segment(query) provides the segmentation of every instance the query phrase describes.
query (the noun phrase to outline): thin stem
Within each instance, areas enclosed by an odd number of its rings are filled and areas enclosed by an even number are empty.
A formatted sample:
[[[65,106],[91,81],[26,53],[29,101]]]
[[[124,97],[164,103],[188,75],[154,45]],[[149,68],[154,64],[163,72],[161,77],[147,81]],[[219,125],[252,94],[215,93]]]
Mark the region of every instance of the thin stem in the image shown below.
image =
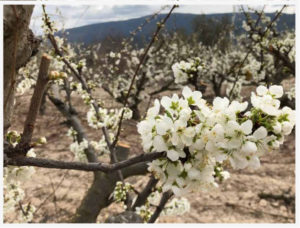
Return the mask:
[[[142,65],[143,65],[145,59],[150,49],[153,44],[157,39],[157,37],[160,31],[164,26],[166,22],[172,13],[175,8],[179,6],[176,5],[173,5],[173,6],[167,15],[164,19],[161,24],[158,25],[155,32],[152,37],[152,38],[144,52],[140,59],[140,61],[136,69],[132,79],[127,93],[124,101],[123,108],[119,122],[118,127],[117,133],[115,139],[112,144],[113,148],[117,144],[119,136],[121,131],[122,123],[125,111],[125,107],[126,107],[128,103],[128,99],[130,95],[132,89],[136,78]]]
[[[96,101],[92,96],[90,88],[87,86],[86,82],[82,76],[78,71],[74,69],[68,60],[64,57],[62,52],[60,50],[54,37],[51,33],[48,33],[48,38],[52,45],[57,55],[59,55],[65,64],[71,71],[79,81],[81,84],[84,90],[87,91],[92,101],[92,105],[96,113],[96,117],[98,121],[102,121],[99,115],[99,106]],[[111,147],[111,143],[109,138],[107,129],[106,127],[102,127],[102,131],[104,135],[105,139],[106,142],[111,153],[112,153]],[[45,5],[43,5],[42,4],[45,21],[45,23],[51,32],[53,32],[50,21],[45,9]]]

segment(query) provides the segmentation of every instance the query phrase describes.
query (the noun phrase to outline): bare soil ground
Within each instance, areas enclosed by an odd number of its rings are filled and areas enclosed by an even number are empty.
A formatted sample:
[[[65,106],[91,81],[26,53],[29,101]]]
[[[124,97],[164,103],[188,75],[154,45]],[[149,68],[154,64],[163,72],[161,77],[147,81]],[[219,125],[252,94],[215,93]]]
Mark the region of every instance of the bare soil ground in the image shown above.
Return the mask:
[[[293,132],[279,150],[265,155],[261,160],[261,168],[257,170],[244,169],[239,171],[230,169],[231,178],[222,183],[218,189],[210,192],[192,193],[186,197],[191,201],[191,208],[190,212],[181,216],[172,216],[160,217],[158,222],[165,223],[295,223],[295,136]],[[79,205],[92,180],[92,173],[86,172],[36,168],[36,172],[30,181],[24,183],[24,189],[26,193],[24,203],[31,202],[38,210],[34,218],[33,223],[54,223],[67,221]],[[38,157],[70,161],[74,159],[74,155],[69,150],[70,138],[66,136],[68,128],[63,124],[64,118],[48,100],[45,116],[38,116],[34,137],[46,136],[48,143],[35,150]],[[21,132],[26,115],[32,91],[31,91],[16,99],[16,111],[13,118],[11,129]],[[127,121],[124,126],[124,131],[121,136],[121,140],[131,145],[131,155],[142,153],[139,136],[136,130],[136,121]],[[101,211],[97,222],[103,222],[109,215],[122,211],[121,206],[114,204]],[[115,106],[110,97],[102,91],[99,91],[98,96],[105,100],[108,106]],[[84,110],[86,109],[77,98],[76,103],[79,109],[83,122],[86,126]],[[146,181],[145,177],[134,177],[129,180],[139,186]],[[99,139],[99,133],[89,129],[88,134],[91,139]],[[7,216],[6,223],[14,222],[15,214]]]

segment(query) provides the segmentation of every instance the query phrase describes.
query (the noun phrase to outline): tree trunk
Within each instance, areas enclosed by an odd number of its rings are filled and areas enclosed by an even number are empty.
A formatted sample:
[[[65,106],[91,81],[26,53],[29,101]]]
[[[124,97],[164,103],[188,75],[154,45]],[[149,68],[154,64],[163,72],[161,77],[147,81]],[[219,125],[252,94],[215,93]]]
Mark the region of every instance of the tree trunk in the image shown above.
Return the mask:
[[[132,111],[132,118],[133,120],[137,120],[137,121],[141,119],[141,115],[139,109],[138,110],[138,105],[136,102],[135,104],[129,107]]]
[[[16,85],[17,80],[16,75],[17,70],[28,62],[31,56],[35,54],[40,43],[40,40],[36,39],[33,34],[29,27],[30,21],[34,6],[28,5],[4,5],[4,35],[3,39],[4,41],[4,108],[4,136],[10,126],[10,119],[13,112],[14,97]]]
[[[81,205],[77,208],[76,213],[70,222],[75,223],[95,223],[97,218],[99,214],[102,209],[108,207],[113,201],[112,194],[115,187],[117,181],[120,181],[119,177],[117,172],[114,172],[106,174],[102,172],[94,172],[94,179],[92,184],[88,191],[82,200]],[[141,163],[121,170],[125,179],[130,176],[139,175],[145,175],[147,172],[147,167],[146,163]],[[129,152],[129,148],[125,147],[117,146],[117,156],[119,161],[126,160],[128,156]]]

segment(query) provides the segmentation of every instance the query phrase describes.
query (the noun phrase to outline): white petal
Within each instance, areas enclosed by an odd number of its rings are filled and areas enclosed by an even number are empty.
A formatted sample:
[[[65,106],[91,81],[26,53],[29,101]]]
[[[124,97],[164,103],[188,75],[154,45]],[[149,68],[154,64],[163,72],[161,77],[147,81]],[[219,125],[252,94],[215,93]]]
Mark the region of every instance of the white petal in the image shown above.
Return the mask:
[[[145,120],[141,121],[140,123],[138,123],[137,127],[138,131],[141,135],[148,134],[146,133],[151,132],[153,126],[152,123],[147,120]]]
[[[173,133],[171,140],[172,144],[176,146],[180,143],[181,143],[180,140],[180,138],[177,133]]]
[[[192,90],[187,86],[186,85],[183,89],[182,93],[185,98],[188,98],[192,96]]]
[[[218,149],[212,141],[208,141],[206,145],[205,149],[210,152],[216,152]]]
[[[275,95],[275,98],[279,98],[282,97],[283,93],[283,88],[282,86],[274,85],[270,87],[269,90],[272,95]]]
[[[273,126],[273,131],[275,134],[279,134],[280,133],[282,128],[280,123],[279,122],[275,122],[277,123]]]
[[[262,111],[269,115],[276,116],[280,114],[279,110],[278,109],[278,108],[271,106],[273,105],[266,104],[264,106],[263,104],[260,108],[262,109]]]
[[[258,157],[256,156],[252,156],[249,162],[249,166],[254,169],[258,169],[260,166],[260,161]]]
[[[265,138],[267,135],[267,131],[265,127],[262,126],[258,128],[253,134],[254,137],[258,140]]]
[[[261,96],[265,95],[268,91],[268,90],[265,86],[261,85],[259,86],[258,86],[256,90],[257,94]]]
[[[248,163],[247,159],[243,156],[242,156],[239,154],[233,154],[235,155],[229,158],[231,164],[234,169],[244,169],[248,164]]]
[[[187,121],[184,119],[181,118],[179,119],[174,122],[175,128],[176,129],[181,128],[185,128],[187,124]]]
[[[177,151],[173,150],[169,150],[168,152],[167,150],[167,157],[172,161],[177,161],[179,158],[179,153]]]
[[[199,91],[194,91],[192,96],[195,101],[197,102],[197,100],[200,100],[202,96],[202,93]]]
[[[167,147],[162,137],[157,135],[157,136],[154,137],[153,142],[154,149],[158,152],[162,152],[167,150]]]
[[[293,125],[290,123],[286,121],[285,120],[282,124],[282,131],[284,135],[289,135],[291,132],[293,128]]]
[[[252,131],[253,124],[251,120],[249,120],[245,121],[245,122],[241,124],[241,128],[244,133],[245,134],[247,135],[251,133]]]
[[[239,111],[240,112],[244,111],[244,109],[245,111],[248,105],[248,102],[245,102],[241,103],[237,101],[233,101],[233,103],[232,101],[229,107],[230,110],[235,113]]]
[[[156,124],[156,128],[157,134],[161,135],[165,135],[167,131],[168,130],[172,128],[173,124],[172,120],[168,117],[164,116],[160,122]]]
[[[229,105],[229,101],[226,97],[224,98],[216,97],[213,102],[213,108],[216,110],[221,110],[225,108]]]
[[[194,149],[199,150],[200,150],[204,149],[205,145],[205,144],[202,139],[197,139],[195,143],[192,145]]]
[[[260,106],[261,101],[261,97],[254,95],[256,94],[252,92],[251,95],[251,105],[252,103],[253,107],[255,107],[259,108]]]
[[[154,106],[148,109],[147,114],[148,117],[156,117],[154,116],[158,115],[160,107],[160,105],[158,99],[155,99],[154,104]]]
[[[185,128],[183,133],[186,137],[190,137],[191,138],[195,135],[195,131],[194,127],[188,127],[186,128]]]
[[[255,143],[250,141],[246,141],[244,145],[242,146],[241,151],[248,154],[253,153],[255,153],[257,151],[257,147]]]
[[[235,149],[240,147],[242,143],[242,140],[239,138],[233,138],[227,142],[227,144],[228,148],[232,149],[235,148]]]
[[[188,177],[191,179],[198,179],[202,176],[201,175],[200,171],[197,170],[193,168],[189,170],[188,173]]]
[[[171,98],[167,97],[168,96],[163,96],[161,100],[161,104],[165,109],[169,109],[170,105],[171,107],[171,102],[172,102]]]

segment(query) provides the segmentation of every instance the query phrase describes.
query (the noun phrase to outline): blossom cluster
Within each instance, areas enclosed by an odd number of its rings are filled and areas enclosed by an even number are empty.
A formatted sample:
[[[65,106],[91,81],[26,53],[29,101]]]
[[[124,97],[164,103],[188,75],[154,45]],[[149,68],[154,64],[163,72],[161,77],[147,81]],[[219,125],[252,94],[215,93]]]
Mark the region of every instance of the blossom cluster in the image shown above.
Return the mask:
[[[78,137],[77,139],[78,134],[76,130],[74,130],[71,126],[66,135],[73,139],[73,143],[70,146],[70,151],[74,153],[75,157],[75,160],[83,162],[88,162],[87,157],[85,151],[89,146],[90,144],[94,149],[96,153],[100,156],[104,154],[108,154],[110,153],[104,136],[98,141],[92,141],[94,140],[89,141],[86,139],[84,139],[80,142],[78,142]],[[112,141],[114,137],[114,133],[109,133],[110,140]]]
[[[3,209],[5,215],[15,210],[15,208],[19,207],[25,196],[24,190],[22,188],[22,183],[30,179],[35,172],[34,167],[30,166],[19,167],[13,166],[4,167],[4,181],[3,179],[4,187],[4,200]],[[22,207],[25,213],[21,210],[20,210],[18,218],[18,222],[29,222],[32,220],[35,209],[34,205],[28,204],[21,204]],[[32,149],[27,152],[27,157],[35,157],[34,149]]]
[[[195,75],[195,73],[197,77],[198,71],[202,71],[204,66],[203,65],[201,62],[199,57],[195,57],[197,58],[190,59],[187,63],[186,61],[181,61],[172,65],[172,69],[174,74],[175,79],[175,83],[177,83],[177,84],[186,82],[190,79],[188,78],[193,78]]]
[[[166,204],[162,211],[161,216],[171,216],[182,215],[190,211],[190,204],[187,198],[182,197],[176,198],[175,196],[170,202]],[[152,192],[147,198],[146,204],[139,207],[136,207],[136,208],[135,212],[142,217],[145,222],[147,222],[150,218],[153,215],[154,211],[159,204],[162,196],[161,191],[157,190],[157,191]]]
[[[190,205],[189,200],[183,197],[179,197],[181,198],[173,198],[166,206],[162,212],[162,215],[165,216],[174,215],[172,216],[178,215],[182,215],[190,211]]]
[[[256,168],[260,167],[259,157],[268,151],[276,149],[282,144],[286,135],[290,134],[295,124],[295,111],[287,107],[280,108],[279,98],[283,95],[283,87],[274,85],[269,88],[262,86],[257,87],[256,93],[252,92],[251,98],[252,108],[248,107],[248,102],[230,101],[226,98],[216,97],[211,107],[202,97],[201,91],[193,91],[188,87],[184,87],[182,92],[183,98],[175,94],[171,97],[164,96],[160,101],[155,99],[154,106],[148,110],[146,119],[138,123],[138,131],[141,135],[144,152],[166,152],[166,157],[155,160],[149,163],[149,171],[153,172],[161,182],[163,191],[172,190],[175,195],[179,196],[198,189],[206,190],[217,186],[217,179],[225,179],[229,177],[228,173],[219,169],[227,160],[234,169],[242,169],[247,167]],[[160,113],[162,107],[162,115]]]
[[[135,213],[139,215],[144,221],[145,222],[146,222],[150,219],[153,214],[153,213],[152,209],[151,211],[149,206],[150,205],[146,204],[139,207],[136,207]]]
[[[108,130],[109,129],[115,130],[118,126],[119,120],[121,116],[123,109],[110,109],[110,110],[103,108],[99,108],[98,118],[95,110],[93,106],[92,105],[87,113],[87,120],[90,127],[97,129],[101,128],[105,126]],[[129,108],[125,108],[125,110],[123,118],[124,120],[133,118],[132,117],[132,112]]]
[[[127,197],[127,193],[133,189],[133,188],[131,184],[126,182],[127,183],[124,183],[120,181],[119,180],[116,184],[113,194],[114,200],[117,202],[125,202]]]
[[[88,141],[85,139],[83,139],[79,144],[78,141],[73,142],[70,146],[70,151],[74,153],[75,157],[75,160],[83,162],[87,162],[87,158],[85,153],[85,149],[87,149],[89,144],[88,145]]]

